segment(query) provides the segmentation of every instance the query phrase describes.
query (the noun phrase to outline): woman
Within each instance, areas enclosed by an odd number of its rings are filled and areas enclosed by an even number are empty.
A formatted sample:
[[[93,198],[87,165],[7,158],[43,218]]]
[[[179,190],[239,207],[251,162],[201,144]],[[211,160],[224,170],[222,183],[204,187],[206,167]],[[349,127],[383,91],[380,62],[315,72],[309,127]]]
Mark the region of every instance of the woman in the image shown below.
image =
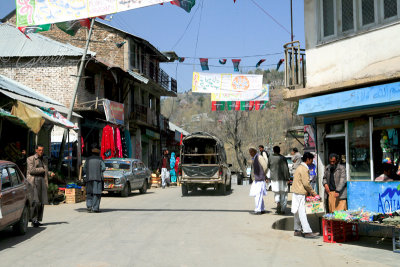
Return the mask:
[[[176,160],[175,157],[175,153],[173,152],[171,153],[170,164],[170,169],[171,167],[170,173],[171,183],[176,183],[176,179],[177,177],[175,169]]]

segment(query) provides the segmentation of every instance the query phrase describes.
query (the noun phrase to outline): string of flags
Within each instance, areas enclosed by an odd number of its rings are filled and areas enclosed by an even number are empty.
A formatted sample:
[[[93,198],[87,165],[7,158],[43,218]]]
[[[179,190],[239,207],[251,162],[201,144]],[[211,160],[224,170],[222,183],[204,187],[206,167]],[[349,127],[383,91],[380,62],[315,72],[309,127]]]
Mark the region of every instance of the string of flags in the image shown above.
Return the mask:
[[[200,64],[202,71],[209,71],[209,59],[207,58],[199,58]],[[232,62],[234,69],[235,72],[239,72],[239,68],[241,61],[241,59],[232,59]],[[283,63],[284,61],[284,59],[280,59],[277,64],[276,66],[276,70],[278,71]],[[257,68],[259,68],[261,65],[263,63],[267,60],[265,59],[260,59],[255,66]],[[224,65],[227,63],[227,59],[223,58],[221,59],[218,60],[218,61],[220,65]],[[178,61],[179,63],[183,63],[184,62],[186,58],[184,57],[178,57]]]
[[[244,111],[261,110],[266,109],[268,101],[212,101],[212,111],[222,111],[226,110],[231,111]]]

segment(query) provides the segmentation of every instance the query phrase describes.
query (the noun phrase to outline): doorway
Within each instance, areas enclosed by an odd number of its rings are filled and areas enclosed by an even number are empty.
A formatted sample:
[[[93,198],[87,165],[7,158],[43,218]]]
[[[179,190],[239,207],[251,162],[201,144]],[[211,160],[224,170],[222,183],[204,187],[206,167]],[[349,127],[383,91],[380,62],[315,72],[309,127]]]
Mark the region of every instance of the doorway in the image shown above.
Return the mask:
[[[325,157],[327,164],[329,161],[329,155],[333,153],[339,155],[339,163],[345,165],[346,163],[346,153],[345,136],[341,136],[337,137],[328,137],[325,139],[325,143],[326,151]]]

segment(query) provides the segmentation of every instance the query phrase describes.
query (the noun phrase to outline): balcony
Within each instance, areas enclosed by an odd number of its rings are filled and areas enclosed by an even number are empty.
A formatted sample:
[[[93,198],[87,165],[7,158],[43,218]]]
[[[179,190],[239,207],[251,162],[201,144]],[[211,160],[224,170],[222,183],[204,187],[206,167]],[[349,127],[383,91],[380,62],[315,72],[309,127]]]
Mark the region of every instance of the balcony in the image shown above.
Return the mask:
[[[284,61],[285,63],[285,87],[289,89],[305,88],[306,84],[306,60],[305,49],[301,49],[299,41],[294,41],[284,45],[285,55]]]
[[[146,75],[148,77],[154,82],[158,84],[160,86],[167,91],[171,91],[177,93],[177,81],[169,76],[166,72],[153,62],[147,59],[144,59],[142,63],[142,74]]]
[[[130,119],[142,124],[153,127],[158,128],[159,126],[159,122],[157,114],[155,111],[146,106],[140,105],[134,105],[134,108],[132,113],[131,111]]]
[[[169,129],[169,119],[164,117],[164,116],[160,114],[159,123],[160,121],[160,130],[164,132],[167,132]]]

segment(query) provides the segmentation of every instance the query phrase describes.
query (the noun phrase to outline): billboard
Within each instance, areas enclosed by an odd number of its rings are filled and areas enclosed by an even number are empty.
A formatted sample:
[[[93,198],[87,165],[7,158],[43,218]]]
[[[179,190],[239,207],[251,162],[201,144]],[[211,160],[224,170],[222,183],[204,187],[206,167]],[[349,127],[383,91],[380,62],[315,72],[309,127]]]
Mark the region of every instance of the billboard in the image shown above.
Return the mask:
[[[106,117],[106,120],[111,123],[115,124],[124,125],[124,104],[112,101],[105,99],[107,100],[103,100],[103,104]]]

